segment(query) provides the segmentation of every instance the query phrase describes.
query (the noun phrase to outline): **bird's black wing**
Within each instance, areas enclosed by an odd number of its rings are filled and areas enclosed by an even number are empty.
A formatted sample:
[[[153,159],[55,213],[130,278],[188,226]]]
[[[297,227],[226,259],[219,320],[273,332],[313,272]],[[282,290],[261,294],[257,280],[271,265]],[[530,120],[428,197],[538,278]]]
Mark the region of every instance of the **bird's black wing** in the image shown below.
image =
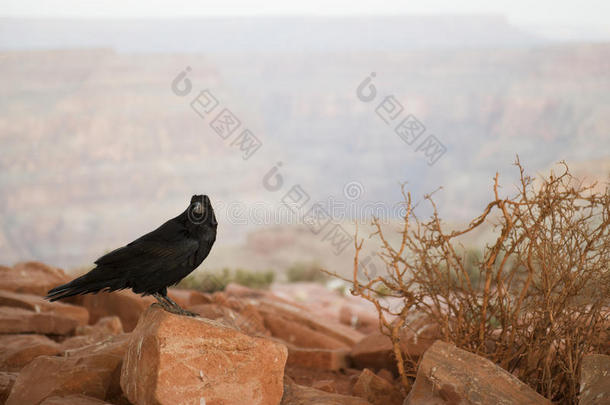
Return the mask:
[[[99,267],[119,268],[132,273],[139,273],[134,275],[151,275],[164,268],[182,263],[195,253],[199,247],[199,242],[195,239],[189,238],[184,227],[175,221],[168,221],[160,227],[123,247],[117,249],[97,259],[94,263]]]
[[[167,278],[172,279],[172,271],[188,262],[199,248],[199,242],[195,239],[189,237],[183,225],[171,219],[160,227],[125,246],[115,250],[97,259],[95,263],[98,266],[86,274],[66,284],[57,287],[49,291],[47,298],[53,301],[66,297],[105,290],[113,291],[131,287],[137,293],[152,293],[168,285]]]

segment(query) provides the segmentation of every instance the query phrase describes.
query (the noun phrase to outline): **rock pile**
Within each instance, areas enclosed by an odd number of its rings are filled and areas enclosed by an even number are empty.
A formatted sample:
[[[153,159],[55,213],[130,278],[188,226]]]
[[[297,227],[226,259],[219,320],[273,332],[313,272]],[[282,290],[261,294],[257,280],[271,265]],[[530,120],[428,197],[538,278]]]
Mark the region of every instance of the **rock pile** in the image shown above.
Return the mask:
[[[275,285],[271,291],[261,291],[230,284],[224,292],[209,294],[184,290],[171,290],[170,296],[182,306],[203,316],[196,319],[163,312],[150,298],[143,298],[126,291],[77,297],[68,303],[50,303],[41,298],[48,289],[69,280],[63,271],[40,263],[30,262],[0,269],[0,404],[16,405],[127,404],[260,405],[408,405],[467,403],[543,404],[548,402],[509,374],[486,360],[438,340],[438,332],[427,319],[414,315],[401,335],[401,350],[412,359],[422,358],[416,381],[409,393],[404,392],[398,380],[389,339],[376,330],[375,310],[353,297],[345,297],[313,284]],[[588,360],[583,396],[591,403],[606,398],[604,379],[597,378],[596,370],[607,369],[607,356]]]

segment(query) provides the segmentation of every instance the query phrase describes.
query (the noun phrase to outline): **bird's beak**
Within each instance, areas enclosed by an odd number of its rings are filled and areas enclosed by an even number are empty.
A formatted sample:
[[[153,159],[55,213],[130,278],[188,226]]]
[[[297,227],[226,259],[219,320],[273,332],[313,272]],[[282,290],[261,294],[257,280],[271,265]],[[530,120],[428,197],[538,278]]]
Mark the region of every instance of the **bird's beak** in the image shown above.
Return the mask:
[[[203,214],[203,205],[199,202],[195,202],[193,205],[193,212],[194,214],[199,216]]]

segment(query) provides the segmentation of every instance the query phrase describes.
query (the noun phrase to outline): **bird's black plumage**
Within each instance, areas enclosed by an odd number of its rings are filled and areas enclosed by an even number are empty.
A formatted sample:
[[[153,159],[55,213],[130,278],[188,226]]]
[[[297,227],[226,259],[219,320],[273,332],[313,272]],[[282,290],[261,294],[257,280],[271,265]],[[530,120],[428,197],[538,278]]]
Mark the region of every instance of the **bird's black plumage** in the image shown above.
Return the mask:
[[[208,255],[216,239],[217,223],[210,200],[207,195],[196,195],[191,198],[190,206],[178,216],[166,222],[158,228],[134,241],[103,256],[95,261],[96,267],[86,274],[68,283],[50,290],[46,298],[52,301],[80,294],[95,293],[102,291],[113,291],[130,288],[136,293],[144,295],[153,295],[162,303],[161,298],[177,307],[167,296],[167,287],[177,283],[199,266]]]

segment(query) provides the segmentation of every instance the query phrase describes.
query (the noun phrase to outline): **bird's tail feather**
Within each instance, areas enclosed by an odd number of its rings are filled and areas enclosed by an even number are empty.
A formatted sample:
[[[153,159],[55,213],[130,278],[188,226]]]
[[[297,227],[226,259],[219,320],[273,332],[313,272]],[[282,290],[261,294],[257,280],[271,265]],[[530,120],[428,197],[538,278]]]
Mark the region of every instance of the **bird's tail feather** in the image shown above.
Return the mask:
[[[91,272],[72,280],[72,281],[49,290],[45,298],[51,301],[56,301],[60,299],[81,294],[94,293],[104,290],[112,291],[123,288],[117,281],[116,279],[111,279],[96,277],[97,274]]]

